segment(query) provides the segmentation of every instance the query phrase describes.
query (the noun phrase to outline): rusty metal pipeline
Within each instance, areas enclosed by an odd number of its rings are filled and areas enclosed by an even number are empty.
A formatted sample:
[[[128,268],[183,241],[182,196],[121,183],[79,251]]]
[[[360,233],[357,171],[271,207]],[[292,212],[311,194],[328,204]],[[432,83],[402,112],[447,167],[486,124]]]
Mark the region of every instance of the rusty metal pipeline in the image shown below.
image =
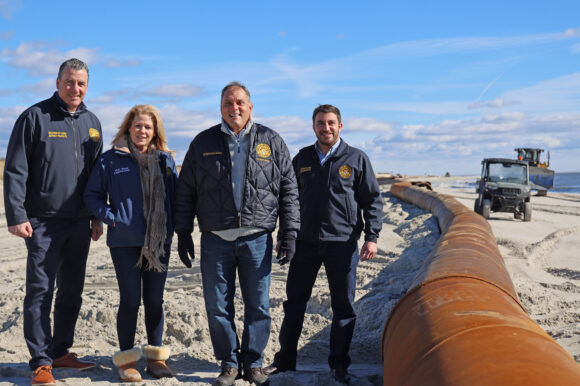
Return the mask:
[[[538,325],[529,316],[519,301],[488,222],[450,196],[427,191],[413,186],[407,182],[393,184],[390,191],[394,196],[432,212],[437,218],[441,232],[441,236],[419,270],[408,291],[393,309],[382,332],[383,385],[580,385],[580,365]]]

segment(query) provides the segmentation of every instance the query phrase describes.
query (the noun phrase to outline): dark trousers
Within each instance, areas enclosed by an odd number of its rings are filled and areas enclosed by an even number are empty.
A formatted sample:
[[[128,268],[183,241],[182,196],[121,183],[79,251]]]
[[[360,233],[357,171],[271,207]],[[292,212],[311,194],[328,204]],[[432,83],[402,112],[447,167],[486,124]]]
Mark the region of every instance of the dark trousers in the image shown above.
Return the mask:
[[[295,368],[296,362],[298,341],[301,333],[307,304],[320,267],[324,264],[329,285],[333,315],[330,337],[330,351],[328,362],[331,368],[348,368],[351,361],[349,351],[356,320],[353,304],[356,286],[356,270],[359,259],[356,240],[347,242],[310,242],[298,241],[295,257],[290,264],[286,287],[287,299],[284,303],[284,317],[279,337],[281,348],[275,357],[275,362],[282,367]]]
[[[24,335],[31,357],[29,365],[32,370],[39,366],[52,364],[52,359],[65,355],[73,344],[74,332],[82,301],[86,265],[90,242],[90,228],[89,219],[33,218],[29,220],[33,229],[32,237],[24,239],[28,250],[26,273],[26,293],[24,301]],[[52,333],[50,315],[56,280],[57,289],[54,307],[54,327]]]
[[[167,271],[161,272],[145,269],[146,261],[144,260],[141,267],[136,266],[140,255],[141,247],[112,247],[110,250],[115,270],[120,293],[120,302],[117,315],[117,332],[120,349],[125,350],[133,348],[136,331],[138,313],[141,302],[141,292],[143,296],[145,322],[148,344],[156,346],[162,346],[162,340],[164,324],[163,297]],[[165,254],[160,261],[167,266],[170,254],[170,244],[165,246]]]

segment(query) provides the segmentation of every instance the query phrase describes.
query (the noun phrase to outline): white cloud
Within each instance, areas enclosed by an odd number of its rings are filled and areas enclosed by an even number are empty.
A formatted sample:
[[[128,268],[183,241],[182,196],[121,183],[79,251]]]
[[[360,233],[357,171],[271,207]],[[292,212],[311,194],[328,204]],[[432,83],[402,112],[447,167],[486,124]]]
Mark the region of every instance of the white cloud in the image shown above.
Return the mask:
[[[96,104],[111,104],[115,102],[118,98],[130,96],[134,94],[134,90],[125,88],[127,89],[121,89],[108,92],[102,94],[94,97],[90,97],[91,104],[95,103]]]
[[[373,118],[349,118],[351,117],[343,119],[344,131],[367,132],[380,133],[388,136],[392,135],[393,131],[395,130],[396,124],[392,122],[387,122],[383,121]]]
[[[13,14],[20,9],[22,5],[22,1],[20,0],[0,0],[0,14],[3,18],[7,19],[11,19]]]
[[[491,108],[500,108],[512,105],[516,105],[520,103],[517,101],[509,101],[502,97],[500,97],[493,100],[485,101],[479,100],[467,106],[468,109],[476,109],[484,107]]]
[[[129,67],[135,67],[141,65],[141,60],[132,59],[124,60],[112,59],[108,59],[110,60],[105,61],[105,66],[108,67],[112,68]]]
[[[56,89],[56,73],[54,78],[51,77],[45,78],[33,84],[23,86],[21,89],[33,95],[38,96],[45,98],[53,93]]]
[[[15,122],[18,117],[28,106],[13,106],[15,107],[4,108],[0,108],[0,137],[7,141],[9,137]],[[4,154],[0,154],[0,157],[4,157]]]
[[[6,40],[10,39],[14,36],[15,32],[14,30],[10,30],[6,31],[0,32],[0,40]]]
[[[184,98],[191,97],[199,95],[203,91],[200,87],[189,84],[166,84],[154,88],[148,89],[143,92],[145,95],[157,97]]]
[[[376,170],[417,174],[429,173],[440,174],[450,170],[453,174],[470,174],[478,172],[481,159],[488,157],[514,157],[513,149],[520,146],[530,146],[543,148],[552,151],[552,156],[557,154],[561,160],[572,159],[580,152],[580,113],[541,115],[532,115],[519,112],[483,115],[480,119],[444,121],[429,125],[403,125],[398,129],[400,133],[392,137],[380,136],[363,143],[364,147],[368,150]],[[578,165],[560,164],[553,165],[556,170],[578,170]]]
[[[552,113],[572,111],[577,111],[580,99],[580,72],[542,81],[532,86],[518,89],[504,93],[502,97],[507,100],[517,101],[521,104],[517,107],[526,111]]]
[[[97,60],[97,55],[98,49],[93,49],[81,47],[62,52],[43,42],[20,43],[20,45],[14,50],[6,49],[0,50],[0,57],[6,58],[8,63],[13,67],[28,70],[32,76],[54,75],[56,77],[59,67],[64,60],[74,57],[81,59],[89,65]]]
[[[562,38],[572,38],[576,37],[580,35],[580,27],[576,28],[569,28],[564,31],[559,37]]]

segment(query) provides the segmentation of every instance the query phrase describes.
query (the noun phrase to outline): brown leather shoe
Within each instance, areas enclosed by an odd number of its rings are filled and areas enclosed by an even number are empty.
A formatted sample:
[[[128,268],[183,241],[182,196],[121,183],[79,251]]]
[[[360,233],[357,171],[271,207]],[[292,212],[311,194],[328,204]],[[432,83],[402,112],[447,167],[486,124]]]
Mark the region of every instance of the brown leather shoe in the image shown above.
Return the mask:
[[[31,385],[56,385],[56,382],[52,374],[52,367],[49,365],[43,365],[38,367],[32,372],[31,377]]]
[[[173,373],[166,364],[165,360],[155,360],[147,359],[146,373],[157,379],[167,377],[173,377]]]
[[[89,369],[95,367],[95,363],[79,359],[77,354],[70,352],[61,357],[53,360],[52,365],[53,368],[69,368],[73,369],[84,370]]]

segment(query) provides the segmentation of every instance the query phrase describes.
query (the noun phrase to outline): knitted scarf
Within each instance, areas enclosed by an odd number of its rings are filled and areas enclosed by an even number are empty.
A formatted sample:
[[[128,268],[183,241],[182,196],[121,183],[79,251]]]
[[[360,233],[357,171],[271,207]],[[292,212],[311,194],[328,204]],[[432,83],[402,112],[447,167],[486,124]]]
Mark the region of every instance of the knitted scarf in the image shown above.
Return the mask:
[[[143,210],[146,223],[146,230],[145,239],[137,266],[142,267],[144,257],[146,261],[145,269],[162,272],[167,270],[167,266],[161,263],[160,258],[165,252],[164,245],[167,233],[166,225],[167,217],[165,209],[165,200],[166,196],[164,178],[159,166],[159,158],[157,150],[152,143],[146,153],[140,153],[127,134],[127,142],[129,150],[132,156],[136,161],[139,167],[140,178],[143,197]]]

